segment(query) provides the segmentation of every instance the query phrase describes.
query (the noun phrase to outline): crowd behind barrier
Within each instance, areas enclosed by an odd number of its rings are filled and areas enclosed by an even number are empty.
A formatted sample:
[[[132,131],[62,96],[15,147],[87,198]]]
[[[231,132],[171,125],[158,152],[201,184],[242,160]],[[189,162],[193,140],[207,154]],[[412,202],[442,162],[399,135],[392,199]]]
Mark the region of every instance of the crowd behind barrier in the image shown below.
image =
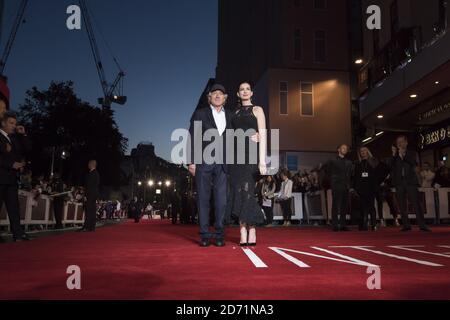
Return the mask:
[[[40,194],[37,196],[35,192],[20,190],[19,195],[21,225],[23,225],[27,231],[34,227],[38,229],[48,229],[54,226],[56,222],[54,216],[53,199],[50,195]],[[85,215],[83,202],[74,199],[65,202],[64,205],[62,223],[64,227],[75,227],[84,225]],[[97,204],[97,220],[114,219],[127,219],[127,210],[123,209],[117,210],[117,202],[113,201],[99,201]],[[5,206],[4,204],[0,211],[0,228],[9,229],[9,221]],[[114,209],[109,216],[106,206],[114,203]]]
[[[322,170],[321,165],[309,172],[305,170],[295,174],[290,178],[293,182],[293,192],[291,201],[292,219],[308,224],[315,223],[330,223],[332,214],[332,193],[326,180],[327,178]],[[442,167],[435,171],[428,168],[421,168],[418,172],[419,180],[422,186],[419,190],[420,198],[419,200],[424,212],[425,219],[432,223],[438,224],[443,222],[448,223],[450,218],[449,204],[450,200],[450,188],[448,184],[448,168]],[[379,204],[375,199],[376,216],[385,221],[394,221],[397,226],[401,218],[399,214],[398,204],[395,199],[396,190],[390,186],[384,186],[384,193],[388,193],[393,200],[390,204],[384,195]],[[361,213],[359,198],[356,193],[351,193],[348,209],[347,220],[356,221]],[[274,203],[273,207],[274,221],[282,220],[283,218],[279,204]],[[408,212],[411,219],[416,218],[413,206],[408,202]],[[279,173],[273,177],[277,185],[276,192],[280,191],[280,180]],[[379,212],[381,207],[382,213]],[[260,181],[257,183],[264,183]]]

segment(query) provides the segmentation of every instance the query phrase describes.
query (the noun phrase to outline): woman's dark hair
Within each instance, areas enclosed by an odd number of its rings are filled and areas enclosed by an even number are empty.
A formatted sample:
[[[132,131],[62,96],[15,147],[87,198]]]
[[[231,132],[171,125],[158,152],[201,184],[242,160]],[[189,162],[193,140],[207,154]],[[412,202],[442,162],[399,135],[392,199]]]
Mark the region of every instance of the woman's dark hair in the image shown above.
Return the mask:
[[[238,91],[239,93],[240,88],[243,84],[247,84],[249,85],[251,90],[253,91],[253,86],[251,82],[249,81],[244,81],[240,83],[238,87]],[[237,109],[241,108],[242,106],[242,101],[240,97],[238,97],[237,105]]]
[[[266,177],[265,182],[266,183],[268,183],[270,188],[275,184],[275,180],[274,177],[269,175],[269,176]],[[270,177],[271,181],[269,183],[269,179]]]

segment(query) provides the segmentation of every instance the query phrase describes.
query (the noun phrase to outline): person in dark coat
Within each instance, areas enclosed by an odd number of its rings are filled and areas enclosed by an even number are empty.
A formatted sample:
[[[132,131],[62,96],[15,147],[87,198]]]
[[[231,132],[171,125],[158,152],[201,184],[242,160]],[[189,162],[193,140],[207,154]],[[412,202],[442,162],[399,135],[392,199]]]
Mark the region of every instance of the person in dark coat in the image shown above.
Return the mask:
[[[14,241],[30,240],[20,225],[20,213],[18,191],[18,175],[20,171],[24,169],[25,165],[24,153],[28,150],[25,149],[27,139],[24,128],[19,129],[15,115],[11,113],[2,114],[0,134],[0,208],[5,204],[9,219]]]
[[[392,166],[391,170],[392,182],[395,188],[398,201],[402,217],[403,225],[402,231],[411,231],[411,226],[408,215],[407,200],[408,198],[414,208],[420,230],[428,232],[432,231],[426,226],[425,222],[424,213],[419,202],[419,193],[418,189],[420,185],[416,170],[418,166],[418,157],[417,153],[411,150],[408,150],[408,140],[406,136],[402,135],[397,138],[396,142],[398,150],[393,156],[392,161]]]
[[[143,204],[139,201],[137,197],[134,197],[133,201],[130,204],[130,210],[131,216],[135,221],[135,223],[139,223],[140,221],[142,211],[143,207]]]
[[[57,196],[53,197],[53,204],[55,223],[55,229],[62,229],[63,227],[62,221],[63,221],[65,195],[60,194],[64,192],[64,185],[58,173],[54,177],[52,189],[55,194],[57,194]]]
[[[352,161],[345,159],[349,151],[349,147],[345,144],[338,147],[338,155],[335,159],[331,160],[324,166],[330,181],[332,193],[332,225],[333,231],[348,231],[346,224],[346,214],[348,213],[352,171],[353,169]]]
[[[94,232],[96,224],[96,206],[97,200],[99,196],[99,188],[100,178],[99,174],[97,170],[97,160],[90,160],[88,164],[89,172],[86,177],[85,184],[86,193],[85,214],[85,222],[84,226],[82,230],[88,232]]]
[[[376,221],[375,198],[377,187],[377,168],[379,163],[378,160],[373,157],[370,151],[367,147],[361,147],[359,150],[359,160],[355,164],[353,174],[353,187],[359,197],[361,208],[361,214],[359,226],[359,231],[365,231],[369,230],[368,223],[368,218],[370,214],[370,230],[376,230]]]

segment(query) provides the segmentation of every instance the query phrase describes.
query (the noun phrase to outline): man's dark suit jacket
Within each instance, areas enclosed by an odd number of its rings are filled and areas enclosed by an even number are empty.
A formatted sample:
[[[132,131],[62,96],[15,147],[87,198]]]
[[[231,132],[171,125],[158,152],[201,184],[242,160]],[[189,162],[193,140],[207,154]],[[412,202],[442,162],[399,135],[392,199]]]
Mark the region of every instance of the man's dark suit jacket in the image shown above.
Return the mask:
[[[0,184],[5,185],[16,185],[18,178],[18,170],[13,169],[12,167],[15,162],[21,162],[25,160],[25,155],[29,152],[31,148],[31,144],[27,138],[27,137],[20,135],[9,135],[11,142],[2,134],[0,132]],[[8,145],[9,145],[12,150],[8,151]]]
[[[86,190],[86,194],[87,198],[92,199],[97,199],[99,195],[99,188],[100,178],[99,174],[97,170],[93,170],[87,174],[85,184]]]
[[[204,133],[208,130],[213,129],[218,130],[216,125],[210,105],[206,108],[197,109],[194,113],[191,119],[190,128],[191,143],[190,154],[188,157],[188,162],[192,164],[200,165],[204,165],[203,153],[206,147],[214,141],[203,141]],[[201,142],[202,158],[200,163],[195,163],[194,152],[195,141],[194,132],[194,122],[202,122],[201,138],[200,136]],[[223,158],[224,168],[227,172],[226,159],[226,146],[227,142],[226,135],[226,130],[220,138],[223,139]],[[226,129],[232,129],[231,123],[232,111],[224,108],[226,119]]]
[[[416,168],[418,165],[418,156],[416,152],[411,150],[408,150],[403,160],[398,155],[392,158],[391,163],[391,172],[392,182],[394,186],[399,186],[405,184],[415,186],[420,186],[418,176],[416,172]]]

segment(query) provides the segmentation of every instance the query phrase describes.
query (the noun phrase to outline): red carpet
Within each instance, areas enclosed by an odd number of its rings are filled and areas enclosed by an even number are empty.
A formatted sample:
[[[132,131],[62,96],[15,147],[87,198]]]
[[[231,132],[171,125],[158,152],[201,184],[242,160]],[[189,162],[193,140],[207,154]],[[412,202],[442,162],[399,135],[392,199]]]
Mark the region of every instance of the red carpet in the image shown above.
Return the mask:
[[[215,299],[260,299],[264,300],[337,299],[450,299],[450,227],[434,228],[433,234],[421,233],[416,230],[411,233],[400,233],[398,229],[384,229],[376,233],[333,233],[324,228],[259,229],[258,248],[252,250],[268,268],[256,268],[241,248],[234,245],[238,240],[238,229],[228,228],[227,244],[225,248],[212,247],[204,249],[197,246],[197,226],[173,226],[167,222],[144,222],[140,224],[127,223],[101,228],[95,233],[68,233],[61,235],[40,238],[28,243],[0,244],[0,299]],[[273,251],[270,246],[309,253],[343,260],[343,258],[320,250],[325,250],[380,266],[381,270],[381,290],[369,290],[366,285],[369,275],[365,266],[329,260],[287,251],[283,251],[310,267],[302,268]],[[68,290],[66,286],[67,275],[66,270],[69,265],[78,265],[81,269],[81,290]],[[371,246],[377,253],[348,248],[333,248],[333,246]],[[416,245],[412,249],[426,252],[415,252],[389,247],[401,245]]]

